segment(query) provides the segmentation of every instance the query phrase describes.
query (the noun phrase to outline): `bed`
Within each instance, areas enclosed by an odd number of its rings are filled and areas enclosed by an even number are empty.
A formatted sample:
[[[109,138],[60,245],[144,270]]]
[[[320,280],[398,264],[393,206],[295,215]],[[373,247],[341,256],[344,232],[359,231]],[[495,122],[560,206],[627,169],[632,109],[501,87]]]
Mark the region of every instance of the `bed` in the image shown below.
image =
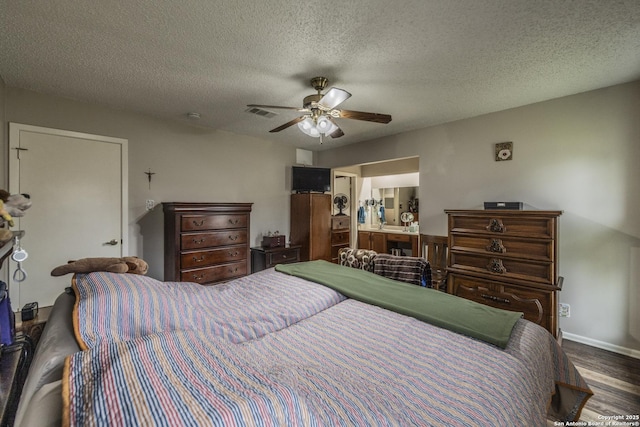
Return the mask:
[[[473,426],[504,425],[546,426],[546,419],[576,420],[591,391],[549,332],[527,320],[498,312],[489,313],[487,323],[474,316],[486,307],[436,291],[387,279],[372,273],[319,261],[278,266],[210,288],[187,282],[161,282],[145,276],[99,272],[73,276],[72,289],[58,298],[37,349],[24,389],[16,418],[16,426],[48,425],[254,425],[258,426],[393,425]]]

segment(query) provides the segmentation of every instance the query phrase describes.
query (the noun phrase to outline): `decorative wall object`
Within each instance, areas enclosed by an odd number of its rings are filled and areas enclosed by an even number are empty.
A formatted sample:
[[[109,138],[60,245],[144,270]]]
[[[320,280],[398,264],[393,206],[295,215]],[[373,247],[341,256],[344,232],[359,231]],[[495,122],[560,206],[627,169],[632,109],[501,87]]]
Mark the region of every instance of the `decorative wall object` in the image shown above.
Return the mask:
[[[513,142],[505,142],[501,143],[495,143],[495,161],[501,161],[512,160],[513,156]]]

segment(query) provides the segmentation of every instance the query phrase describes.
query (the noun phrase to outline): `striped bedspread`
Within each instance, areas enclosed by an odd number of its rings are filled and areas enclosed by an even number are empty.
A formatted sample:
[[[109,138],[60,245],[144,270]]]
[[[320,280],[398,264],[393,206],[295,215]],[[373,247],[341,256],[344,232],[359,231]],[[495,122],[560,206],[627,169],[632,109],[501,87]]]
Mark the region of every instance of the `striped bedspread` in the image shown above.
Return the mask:
[[[77,276],[74,284],[78,297],[75,313],[76,331],[87,349],[67,358],[64,388],[66,425],[156,425],[160,426],[201,425],[312,426],[341,425],[404,426],[408,425],[461,426],[513,425],[544,426],[550,399],[559,385],[587,393],[587,386],[548,332],[525,320],[518,321],[505,350],[384,309],[348,299],[326,287],[268,270],[212,288],[182,283],[165,283],[141,276],[98,273]],[[586,393],[562,403],[562,416],[571,419],[585,401]]]

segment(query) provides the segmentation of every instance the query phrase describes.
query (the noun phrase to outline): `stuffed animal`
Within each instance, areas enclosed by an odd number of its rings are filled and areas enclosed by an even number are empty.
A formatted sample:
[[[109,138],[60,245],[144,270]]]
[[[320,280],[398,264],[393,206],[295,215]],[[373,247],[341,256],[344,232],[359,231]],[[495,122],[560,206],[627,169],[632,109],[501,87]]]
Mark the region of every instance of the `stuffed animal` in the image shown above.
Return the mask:
[[[13,218],[20,217],[25,215],[24,211],[31,207],[32,203],[28,194],[22,193],[24,194],[17,194],[9,195],[4,202],[5,207],[8,212]]]
[[[13,218],[17,217],[21,217],[25,215],[24,211],[31,207],[32,203],[28,194],[16,194],[12,195],[5,190],[0,189],[0,226],[4,225],[5,221],[9,227],[13,227],[14,223]]]
[[[101,271],[119,273],[128,273],[144,275],[148,270],[148,264],[143,260],[137,257],[109,258],[99,258],[86,258],[74,261],[71,261],[67,264],[56,267],[51,272],[51,276],[61,276],[70,273],[87,273]]]
[[[13,218],[12,217],[6,208],[4,203],[1,199],[0,202],[0,226],[4,224],[5,220],[9,227],[14,226]]]

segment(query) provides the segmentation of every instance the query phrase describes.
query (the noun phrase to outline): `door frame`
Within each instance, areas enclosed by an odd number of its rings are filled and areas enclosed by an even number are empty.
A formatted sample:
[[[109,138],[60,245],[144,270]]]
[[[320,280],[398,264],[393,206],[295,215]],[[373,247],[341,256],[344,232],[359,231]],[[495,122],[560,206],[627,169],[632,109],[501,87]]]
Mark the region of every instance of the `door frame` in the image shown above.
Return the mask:
[[[350,192],[349,197],[351,202],[348,209],[350,217],[350,228],[352,232],[350,235],[350,247],[357,248],[357,233],[359,229],[357,219],[357,211],[358,207],[357,196],[359,194],[358,183],[358,175],[354,173],[341,171],[340,168],[332,169],[332,201],[335,194],[335,190],[333,184],[337,176],[349,177],[350,181]],[[332,214],[333,212],[333,201],[332,203]]]
[[[21,132],[27,132],[97,141],[98,142],[116,144],[120,145],[120,156],[121,206],[120,219],[121,223],[120,236],[121,240],[120,251],[120,256],[125,256],[128,252],[128,147],[128,140],[120,138],[51,128],[10,122],[9,125],[9,144],[8,157],[9,183],[8,187],[11,194],[16,194],[20,193],[19,179],[20,175],[20,164],[17,156],[13,152],[19,148]],[[12,290],[12,294],[16,293],[16,296],[12,295],[15,300],[19,301],[17,290]]]

